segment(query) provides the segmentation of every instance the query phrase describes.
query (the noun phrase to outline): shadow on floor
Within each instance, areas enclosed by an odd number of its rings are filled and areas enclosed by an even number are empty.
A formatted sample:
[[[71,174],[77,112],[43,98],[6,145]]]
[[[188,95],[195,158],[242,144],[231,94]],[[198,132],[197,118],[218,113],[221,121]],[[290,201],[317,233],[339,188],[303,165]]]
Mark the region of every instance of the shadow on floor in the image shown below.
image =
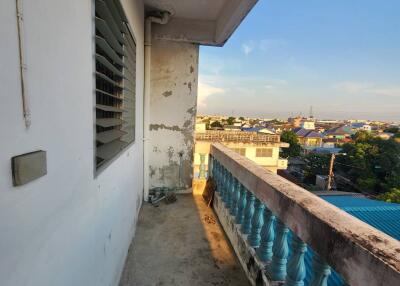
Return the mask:
[[[180,285],[184,286],[207,285],[222,285],[245,286],[250,285],[212,209],[207,207],[201,196],[188,194],[177,196],[177,202],[168,205],[162,202],[158,208],[144,202],[141,210],[135,237],[129,251],[119,286],[143,286]]]

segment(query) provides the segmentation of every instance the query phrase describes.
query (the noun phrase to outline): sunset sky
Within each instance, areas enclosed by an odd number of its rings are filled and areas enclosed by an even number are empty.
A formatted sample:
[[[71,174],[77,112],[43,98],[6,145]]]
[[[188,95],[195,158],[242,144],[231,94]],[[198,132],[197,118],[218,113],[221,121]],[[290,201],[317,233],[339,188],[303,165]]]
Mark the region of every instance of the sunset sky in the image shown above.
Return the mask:
[[[201,47],[200,56],[199,101],[199,114],[222,114],[238,116],[257,116],[267,118],[278,117],[283,118],[299,114],[308,115],[310,106],[313,105],[314,115],[319,118],[400,120],[400,0],[337,0],[333,1],[311,0],[260,0],[255,7],[223,48],[209,47]]]

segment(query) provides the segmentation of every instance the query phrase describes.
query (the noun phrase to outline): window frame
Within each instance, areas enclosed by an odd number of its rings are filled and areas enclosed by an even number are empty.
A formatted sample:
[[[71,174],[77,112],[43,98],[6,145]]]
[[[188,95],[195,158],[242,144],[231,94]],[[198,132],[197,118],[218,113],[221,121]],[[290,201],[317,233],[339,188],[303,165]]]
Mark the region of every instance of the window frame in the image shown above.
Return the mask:
[[[272,158],[273,156],[273,148],[256,148],[256,152],[255,157],[260,158]],[[270,156],[266,156],[265,157],[264,152],[268,152],[267,151],[271,153]],[[260,156],[259,152],[263,153]]]
[[[92,0],[92,54],[93,58],[92,62],[93,78],[93,150],[93,162],[94,178],[96,178],[99,174],[110,166],[114,161],[118,160],[121,156],[125,155],[127,150],[136,143],[137,135],[137,104],[136,106],[137,98],[136,86],[137,84],[137,39],[129,21],[128,20],[123,6],[120,0],[100,0],[104,2],[111,1],[116,5],[116,9],[119,13],[121,17],[121,25],[123,25],[127,32],[127,36],[130,37],[134,47],[131,51],[134,57],[132,60],[131,65],[133,69],[131,75],[133,85],[132,92],[132,107],[131,105],[132,117],[131,124],[133,139],[125,144],[125,146],[118,151],[109,159],[99,165],[97,162],[97,152],[98,148],[97,127],[96,121],[98,118],[96,114],[97,110],[96,104],[98,105],[96,88],[97,86],[96,79],[97,81],[96,70],[97,72],[96,47],[97,47],[96,40],[96,0]],[[132,47],[126,41],[123,45],[123,50],[127,53],[125,46]],[[125,88],[126,79],[122,78],[120,82]],[[123,75],[128,72],[125,66],[121,71]],[[122,58],[124,64],[129,60],[124,55]],[[124,124],[119,126],[117,130],[123,129]],[[121,100],[121,107],[127,101]],[[121,114],[120,118],[124,117]]]

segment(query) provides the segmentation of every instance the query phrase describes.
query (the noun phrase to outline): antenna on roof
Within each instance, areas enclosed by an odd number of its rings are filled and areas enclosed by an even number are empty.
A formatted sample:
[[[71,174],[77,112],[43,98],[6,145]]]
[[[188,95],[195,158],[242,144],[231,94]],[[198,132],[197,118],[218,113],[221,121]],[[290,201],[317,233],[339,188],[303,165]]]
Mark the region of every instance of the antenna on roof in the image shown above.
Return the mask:
[[[312,118],[313,118],[313,106],[312,105],[310,106],[309,117]]]

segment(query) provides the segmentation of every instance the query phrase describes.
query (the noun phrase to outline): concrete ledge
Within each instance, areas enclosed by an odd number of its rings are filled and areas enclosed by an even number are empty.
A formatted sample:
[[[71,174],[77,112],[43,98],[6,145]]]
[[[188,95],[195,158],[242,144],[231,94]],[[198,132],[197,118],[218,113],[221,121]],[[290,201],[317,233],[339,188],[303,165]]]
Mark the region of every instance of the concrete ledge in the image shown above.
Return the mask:
[[[400,278],[400,242],[323,200],[315,195],[275,174],[267,171],[253,162],[229,149],[221,144],[213,144],[211,148],[211,155],[217,160],[250,191],[259,199],[268,206],[271,211],[339,273],[345,278],[346,282],[353,286],[378,285],[398,285]]]
[[[265,285],[266,286],[279,285],[279,283],[273,283],[269,282],[265,274],[265,264],[258,260],[254,249],[248,244],[247,239],[247,235],[243,235],[240,230],[240,225],[236,224],[233,216],[230,215],[228,211],[225,207],[218,193],[215,193],[213,204],[213,208],[228,238],[251,284],[257,286]]]

